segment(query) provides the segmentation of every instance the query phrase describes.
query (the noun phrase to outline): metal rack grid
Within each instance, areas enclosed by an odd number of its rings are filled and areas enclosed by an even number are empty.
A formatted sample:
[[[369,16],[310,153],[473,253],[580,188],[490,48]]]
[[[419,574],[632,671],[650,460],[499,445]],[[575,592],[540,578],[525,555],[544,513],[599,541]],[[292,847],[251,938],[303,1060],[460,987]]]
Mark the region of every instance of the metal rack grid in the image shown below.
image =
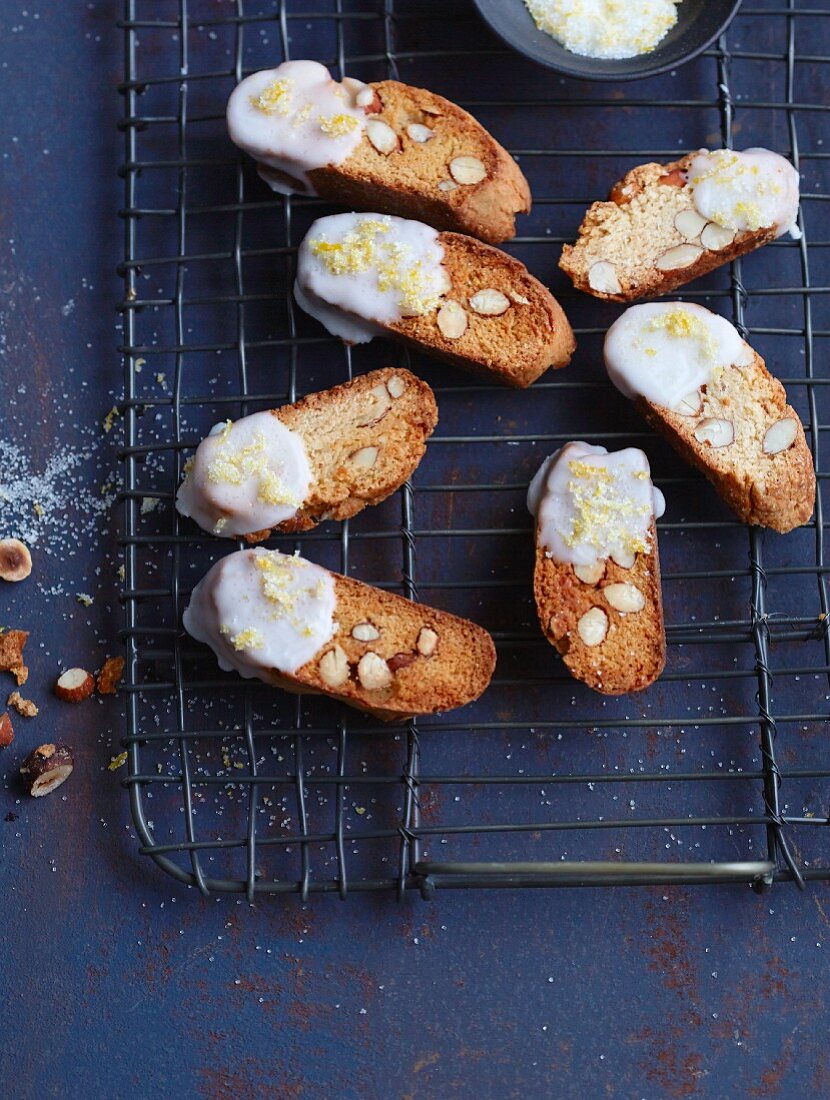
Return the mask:
[[[828,639],[821,434],[829,419],[821,360],[830,332],[827,214],[830,154],[822,151],[822,82],[830,62],[830,9],[794,1],[748,4],[715,49],[668,77],[615,87],[566,82],[501,48],[465,1],[350,0],[125,0],[124,226],[125,554],[129,791],[142,851],[176,878],[207,892],[265,893],[419,889],[426,898],[442,887],[741,882],[765,888],[778,879],[830,878],[821,826],[828,824],[826,732],[830,646]],[[315,200],[273,198],[225,138],[222,115],[229,90],[249,71],[308,55],[365,80],[392,77],[432,87],[470,108],[517,155],[534,189],[534,210],[508,248],[553,288],[573,321],[580,347],[572,366],[523,393],[504,392],[380,342],[345,349],[294,308],[289,291],[294,248],[312,219],[329,210]],[[436,389],[442,420],[418,474],[392,500],[343,525],[325,525],[300,539],[274,540],[328,566],[474,618],[493,632],[500,653],[496,679],[482,701],[458,712],[390,730],[319,697],[293,697],[226,676],[181,630],[181,610],[194,583],[229,546],[179,520],[172,504],[186,454],[215,420],[273,406],[389,361],[410,365]],[[803,173],[802,241],[780,242],[692,285],[683,295],[730,315],[781,377],[805,424],[820,473],[814,522],[785,538],[740,526],[613,393],[597,364],[601,335],[618,311],[575,294],[555,269],[562,241],[572,239],[584,208],[629,166],[706,144],[733,143],[789,154]],[[670,506],[659,527],[670,657],[663,680],[641,696],[608,701],[570,680],[534,622],[531,593],[532,528],[522,506],[525,485],[544,455],[569,438],[645,447]]]

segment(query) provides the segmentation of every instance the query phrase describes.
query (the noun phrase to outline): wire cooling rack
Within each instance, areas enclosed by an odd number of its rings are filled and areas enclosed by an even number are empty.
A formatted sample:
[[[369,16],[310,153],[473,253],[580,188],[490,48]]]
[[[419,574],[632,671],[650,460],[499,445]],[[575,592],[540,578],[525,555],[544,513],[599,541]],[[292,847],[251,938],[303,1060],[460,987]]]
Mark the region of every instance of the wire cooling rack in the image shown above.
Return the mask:
[[[464,0],[125,0],[124,167],[125,561],[129,790],[142,851],[173,876],[202,890],[262,893],[419,889],[427,898],[442,887],[742,881],[764,888],[775,880],[828,878],[828,649],[823,454],[828,411],[828,163],[824,95],[830,55],[830,8],[807,2],[747,4],[718,48],[666,77],[612,87],[565,81],[500,47]],[[312,57],[364,80],[392,77],[429,87],[470,108],[518,157],[535,193],[534,210],[509,246],[562,300],[580,340],[575,363],[524,392],[505,391],[379,341],[350,351],[295,308],[290,293],[295,248],[312,219],[331,209],[315,200],[274,198],[226,139],[222,113],[231,88],[246,74],[289,57]],[[204,535],[174,513],[173,498],[187,455],[213,422],[286,402],[388,362],[421,372],[437,391],[442,421],[412,484],[351,522],[271,544],[474,619],[493,632],[499,651],[497,674],[486,697],[465,709],[395,729],[381,726],[322,697],[294,697],[220,673],[210,654],[183,635],[180,617],[194,583],[232,545]],[[731,143],[768,146],[792,157],[803,175],[802,240],[781,241],[697,282],[684,293],[733,319],[783,381],[806,426],[819,471],[819,498],[812,523],[785,537],[737,525],[707,486],[650,433],[604,379],[600,357],[602,335],[620,309],[575,294],[556,269],[562,241],[573,239],[584,209],[632,165]],[[544,456],[570,438],[645,448],[669,506],[659,528],[669,647],[667,670],[659,683],[636,697],[604,699],[571,680],[538,629],[532,602],[533,533],[523,502],[526,484]]]

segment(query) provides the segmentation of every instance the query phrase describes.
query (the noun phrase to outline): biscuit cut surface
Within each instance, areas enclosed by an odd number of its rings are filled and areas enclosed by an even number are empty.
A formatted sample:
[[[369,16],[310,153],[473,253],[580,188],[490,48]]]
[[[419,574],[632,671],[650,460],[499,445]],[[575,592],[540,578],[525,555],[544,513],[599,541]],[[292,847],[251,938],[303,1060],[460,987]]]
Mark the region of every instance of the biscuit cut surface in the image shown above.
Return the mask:
[[[653,520],[650,535],[651,552],[637,554],[632,568],[623,568],[610,559],[600,563],[603,575],[593,584],[579,579],[571,565],[556,562],[537,544],[534,580],[534,593],[540,625],[548,640],[558,650],[571,674],[598,692],[608,695],[620,695],[644,689],[659,677],[665,665],[666,647],[656,530]],[[642,609],[622,612],[618,606],[638,607],[642,602]]]
[[[592,204],[581,223],[576,244],[564,246],[559,265],[568,275],[576,288],[601,299],[627,302],[664,294],[775,239],[776,227],[732,233],[708,223],[694,211],[691,191],[684,178],[693,156],[688,156],[665,165],[650,163],[635,168],[613,187],[610,200]]]
[[[489,634],[475,623],[334,573],[337,634],[292,676],[273,672],[268,676],[269,681],[289,691],[325,694],[385,721],[401,721],[411,717],[447,711],[477,699],[488,686],[495,666],[495,647]]]
[[[637,397],[636,404],[647,420],[687,460],[708,478],[720,496],[742,522],[768,527],[783,534],[808,522],[815,506],[816,486],[814,466],[802,425],[794,409],[787,404],[784,386],[767,371],[762,357],[753,351],[749,364],[716,369],[712,380],[700,393],[700,408],[688,417]]]
[[[492,380],[517,388],[527,387],[549,368],[566,367],[576,347],[573,331],[561,307],[551,294],[519,261],[500,250],[461,234],[441,233],[438,239],[444,251],[443,265],[452,286],[436,309],[422,316],[405,317],[381,329],[415,349]],[[459,326],[451,329],[448,319],[455,323]]]
[[[438,229],[462,232],[496,244],[515,236],[515,214],[530,212],[531,198],[528,183],[514,160],[469,113],[439,95],[392,80],[372,84],[376,100],[368,109],[367,129],[357,147],[341,165],[312,170],[308,175],[317,194],[349,208],[402,216],[425,222]],[[371,122],[384,123],[379,139]]]
[[[312,472],[312,482],[306,499],[296,515],[273,529],[285,533],[308,530],[325,519],[342,521],[387,498],[412,475],[426,451],[426,442],[437,424],[438,412],[432,389],[406,369],[382,368],[327,390],[311,394],[294,404],[271,411],[274,416],[303,439]],[[269,537],[270,529],[245,536],[251,544]]]

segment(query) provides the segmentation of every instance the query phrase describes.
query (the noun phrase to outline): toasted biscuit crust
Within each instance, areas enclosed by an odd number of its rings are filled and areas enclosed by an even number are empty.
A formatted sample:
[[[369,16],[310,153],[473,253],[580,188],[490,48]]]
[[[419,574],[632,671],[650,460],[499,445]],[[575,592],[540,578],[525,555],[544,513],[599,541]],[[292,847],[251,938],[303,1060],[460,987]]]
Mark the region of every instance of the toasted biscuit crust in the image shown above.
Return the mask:
[[[763,359],[754,350],[751,362],[745,366],[733,365],[721,371],[706,388],[699,413],[689,418],[638,397],[635,403],[648,422],[689,462],[703,473],[739,520],[785,533],[808,522],[815,507],[816,479],[813,461],[798,414],[787,402],[784,387],[767,370]],[[734,440],[728,446],[716,447],[696,439],[695,428],[706,418],[723,419],[733,426]],[[792,446],[776,454],[764,453],[765,435],[773,425],[784,419],[793,419],[796,433]]]
[[[650,163],[636,167],[612,187],[610,200],[593,203],[584,217],[575,244],[564,246],[559,265],[571,279],[576,288],[603,300],[630,302],[643,298],[663,295],[775,239],[775,227],[738,233],[727,247],[716,250],[703,247],[699,237],[690,239],[676,227],[675,218],[683,211],[692,208],[691,195],[683,177],[693,159],[690,153],[679,160],[665,164]],[[685,243],[694,247],[701,253],[694,262],[674,270],[664,271],[655,266],[661,256]],[[591,269],[601,260],[612,265],[620,291],[603,290],[591,285]]]
[[[539,621],[546,638],[559,652],[572,675],[603,695],[619,695],[644,689],[659,677],[665,665],[666,647],[656,530],[653,519],[650,537],[651,553],[638,553],[631,569],[623,568],[610,559],[605,562],[604,574],[595,585],[579,579],[571,565],[553,561],[537,542],[534,582],[534,593]],[[645,599],[645,606],[637,613],[623,613],[615,609],[602,591],[610,584],[633,584]],[[579,621],[593,608],[599,608],[607,618],[607,632],[601,644],[587,646],[579,633]]]
[[[387,123],[398,138],[398,146],[390,153],[378,152],[366,133],[355,150],[342,164],[313,170],[308,176],[317,194],[349,208],[402,216],[426,222],[438,229],[467,233],[495,244],[515,236],[515,214],[530,212],[531,200],[530,187],[514,159],[468,112],[435,93],[391,80],[372,84],[377,97],[370,117]],[[449,165],[458,156],[473,156],[483,164],[486,174],[480,182],[444,189],[438,184],[455,184]],[[434,135],[426,141],[416,141],[408,134],[409,125],[427,126]]]
[[[334,573],[337,629],[335,636],[292,676],[273,672],[268,681],[290,692],[325,694],[387,722],[403,721],[414,716],[446,711],[476,700],[488,686],[495,667],[495,647],[489,634],[472,622],[340,575]],[[392,675],[387,686],[371,690],[362,683],[358,670],[360,661],[369,652],[376,654],[388,667]],[[338,646],[348,660],[348,680],[335,688],[326,683],[320,662]],[[357,624],[373,624],[379,637],[362,643],[352,635]],[[432,653],[424,653],[423,630],[432,631],[437,636]]]

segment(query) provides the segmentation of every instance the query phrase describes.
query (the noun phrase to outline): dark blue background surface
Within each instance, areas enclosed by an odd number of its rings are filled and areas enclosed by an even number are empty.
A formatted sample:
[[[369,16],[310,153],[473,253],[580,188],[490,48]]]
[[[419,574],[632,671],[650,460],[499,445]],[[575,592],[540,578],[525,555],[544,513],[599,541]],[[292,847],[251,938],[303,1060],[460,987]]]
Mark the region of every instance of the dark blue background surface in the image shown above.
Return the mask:
[[[30,629],[28,691],[43,707],[36,721],[16,720],[17,740],[1,759],[5,782],[0,798],[2,1041],[0,1045],[0,1094],[23,1097],[473,1097],[818,1097],[830,1095],[826,991],[830,888],[816,882],[805,895],[784,884],[761,899],[746,887],[443,893],[433,905],[409,896],[399,906],[390,895],[316,898],[305,907],[293,896],[252,907],[236,897],[205,900],[165,878],[138,854],[120,776],[105,769],[124,727],[117,701],[62,708],[48,694],[57,669],[74,663],[94,667],[113,649],[120,620],[115,535],[106,514],[91,522],[76,514],[82,481],[95,493],[116,474],[117,430],[105,436],[99,425],[121,391],[117,328],[122,188],[114,172],[123,150],[115,125],[122,104],[113,89],[122,75],[120,3],[0,3],[0,74],[2,78],[2,380],[4,436],[23,445],[36,470],[58,449],[92,454],[63,481],[69,524],[53,509],[34,548],[35,574],[25,585],[0,590],[0,620]],[[76,772],[59,794],[37,803],[20,801],[13,777],[21,759],[36,743],[61,736],[76,748]],[[591,767],[584,743],[572,736],[563,747],[536,745],[535,751],[564,769]],[[694,81],[711,77],[711,62],[680,75],[686,94],[701,94]],[[622,763],[637,763],[641,747],[619,750]],[[671,78],[648,89],[676,94]],[[76,602],[79,590],[95,597],[90,609]],[[566,764],[567,747],[582,755]]]

